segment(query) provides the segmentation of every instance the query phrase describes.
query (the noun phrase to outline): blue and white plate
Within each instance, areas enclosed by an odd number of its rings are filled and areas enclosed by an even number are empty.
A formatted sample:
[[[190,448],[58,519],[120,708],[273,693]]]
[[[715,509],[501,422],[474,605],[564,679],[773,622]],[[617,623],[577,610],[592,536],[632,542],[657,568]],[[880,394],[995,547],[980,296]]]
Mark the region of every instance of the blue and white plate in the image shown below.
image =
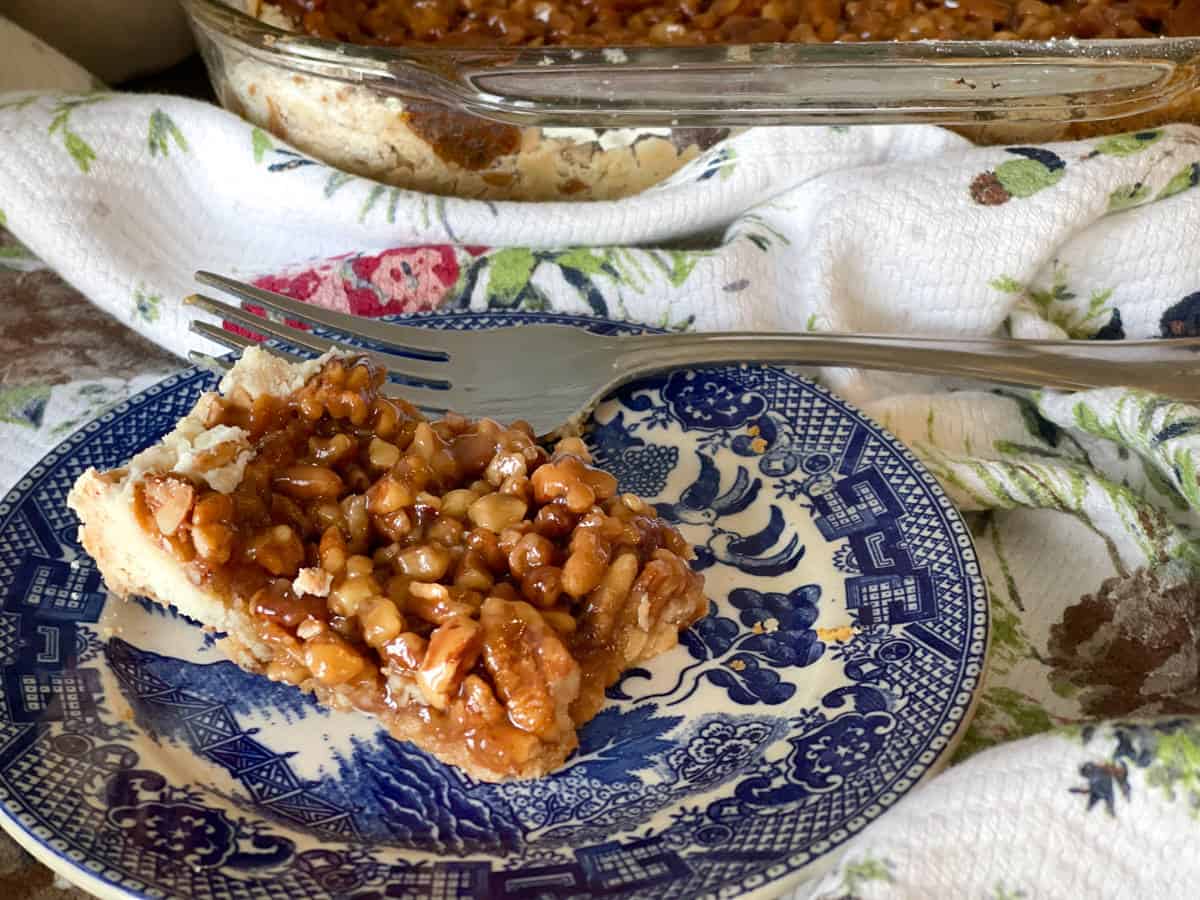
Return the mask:
[[[979,682],[989,632],[985,591],[968,530],[931,475],[891,436],[826,390],[781,369],[745,366],[677,371],[624,388],[596,412],[590,439],[598,459],[628,489],[653,500],[695,546],[713,603],[711,612],[672,650],[621,679],[563,771],[533,783],[481,784],[392,739],[359,715],[327,713],[298,691],[237,670],[198,627],[148,604],[110,599],[82,547],[64,495],[85,466],[114,467],[165,433],[213,380],[195,369],[175,375],[91,423],[51,452],[0,505],[0,821],[25,847],[66,877],[102,897],[241,898],[638,898],[772,896],[819,870],[837,849],[939,766],[964,730]],[[540,321],[566,322],[611,333],[629,326],[558,315],[453,314],[419,319],[432,327],[475,328]]]

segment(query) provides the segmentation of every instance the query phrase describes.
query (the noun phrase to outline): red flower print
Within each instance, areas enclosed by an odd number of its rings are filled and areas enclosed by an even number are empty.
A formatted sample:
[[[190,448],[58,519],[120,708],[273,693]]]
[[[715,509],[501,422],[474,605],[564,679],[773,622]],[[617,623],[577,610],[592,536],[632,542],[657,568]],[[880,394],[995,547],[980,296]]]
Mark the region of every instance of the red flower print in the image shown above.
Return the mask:
[[[337,257],[312,269],[290,274],[264,276],[254,281],[257,286],[280,293],[297,300],[335,311],[350,313],[353,308],[348,293],[348,286],[345,282],[343,268],[345,257]]]
[[[443,245],[393,249],[374,255],[344,254],[330,259],[313,268],[287,273],[264,276],[254,280],[257,286],[283,294],[296,300],[332,310],[370,317],[435,309],[442,303],[458,280],[459,266],[455,248]],[[250,331],[227,324],[226,328],[250,335]],[[467,248],[468,254],[484,248]]]
[[[321,274],[315,270],[307,270],[295,275],[268,275],[255,280],[255,285],[264,289],[285,295],[299,301],[308,302],[321,284]]]
[[[359,287],[349,292],[352,313],[367,316],[430,310],[440,305],[458,279],[459,267],[454,248],[443,245],[390,250],[373,257],[359,257],[349,266],[359,281]]]

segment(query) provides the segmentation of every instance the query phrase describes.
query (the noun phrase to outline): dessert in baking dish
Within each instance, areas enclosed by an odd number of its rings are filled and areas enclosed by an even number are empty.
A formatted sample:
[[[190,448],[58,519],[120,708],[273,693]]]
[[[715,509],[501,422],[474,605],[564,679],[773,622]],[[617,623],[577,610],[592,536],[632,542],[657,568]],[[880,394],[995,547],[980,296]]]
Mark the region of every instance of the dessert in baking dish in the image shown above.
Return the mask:
[[[242,39],[238,28],[198,26],[197,36],[223,104],[301,150],[340,169],[400,187],[449,196],[495,200],[611,200],[635,194],[661,182],[736,130],[726,127],[605,128],[520,126],[488,120],[446,97],[443,83],[423,81],[419,69],[402,68],[405,78],[376,84],[332,74],[331,68],[296,66],[290,53],[271,54],[271,36],[261,38],[266,50]],[[559,46],[743,44],[770,41],[822,43],[841,41],[1117,39],[1200,35],[1200,3],[1189,0],[661,0],[370,0],[225,0],[271,26],[300,34],[418,51],[430,48],[467,53],[489,48],[520,50]],[[1061,116],[1024,122],[982,120],[956,129],[978,143],[1030,143],[1088,137],[1200,120],[1200,100],[1190,91],[1158,107],[1118,119],[1087,122],[1084,108],[1064,110]],[[455,72],[463,60],[446,57],[446,71]],[[207,5],[213,0],[188,0],[189,4]]]
[[[265,0],[297,27],[319,37],[362,44],[464,46],[623,46],[643,44],[671,45],[910,40],[1045,40],[1053,38],[1125,38],[1200,34],[1200,5],[1192,0],[425,0]]]

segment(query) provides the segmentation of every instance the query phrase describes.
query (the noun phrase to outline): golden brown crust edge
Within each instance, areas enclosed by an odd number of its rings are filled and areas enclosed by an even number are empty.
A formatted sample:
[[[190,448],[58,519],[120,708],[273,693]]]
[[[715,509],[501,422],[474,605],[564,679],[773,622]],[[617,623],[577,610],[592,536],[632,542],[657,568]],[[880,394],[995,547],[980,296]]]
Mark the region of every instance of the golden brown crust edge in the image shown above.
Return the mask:
[[[191,582],[183,569],[171,555],[155,544],[136,521],[130,497],[120,483],[90,467],[79,478],[68,495],[67,504],[80,520],[79,541],[95,561],[109,591],[123,598],[133,595],[145,596],[164,606],[173,607],[182,614],[214,630],[245,635],[244,645],[257,659],[269,660],[270,649],[252,636],[249,620],[230,608],[219,598],[205,592]]]

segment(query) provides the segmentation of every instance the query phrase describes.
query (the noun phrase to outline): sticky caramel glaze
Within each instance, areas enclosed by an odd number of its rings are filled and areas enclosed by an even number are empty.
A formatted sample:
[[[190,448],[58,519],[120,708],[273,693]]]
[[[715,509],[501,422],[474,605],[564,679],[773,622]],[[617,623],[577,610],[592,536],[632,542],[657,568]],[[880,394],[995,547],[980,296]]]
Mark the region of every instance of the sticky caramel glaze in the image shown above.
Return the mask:
[[[209,406],[207,425],[245,428],[254,452],[239,486],[227,496],[180,474],[151,475],[137,485],[134,508],[141,527],[184,566],[190,579],[247,613],[258,640],[274,649],[266,666],[233,649],[238,662],[309,691],[334,708],[354,708],[377,716],[397,735],[484,779],[540,775],[560,765],[577,743],[575,730],[599,711],[606,690],[626,668],[675,645],[679,633],[707,611],[702,579],[687,566],[691,547],[640,498],[618,494],[615,478],[591,465],[582,442],[568,438],[551,454],[535,443],[530,427],[450,416],[440,422],[426,422],[410,404],[380,394],[384,374],[360,359],[333,360],[290,398],[251,397],[237,391]],[[231,453],[218,444],[209,463],[224,466]]]

